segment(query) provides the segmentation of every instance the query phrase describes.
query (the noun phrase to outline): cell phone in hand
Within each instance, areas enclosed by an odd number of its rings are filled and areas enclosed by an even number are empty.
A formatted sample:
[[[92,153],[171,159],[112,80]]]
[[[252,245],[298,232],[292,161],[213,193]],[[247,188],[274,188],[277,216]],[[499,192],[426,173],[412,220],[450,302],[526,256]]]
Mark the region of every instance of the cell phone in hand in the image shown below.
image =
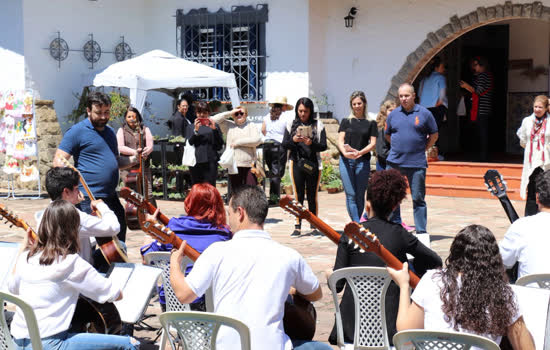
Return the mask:
[[[209,118],[198,118],[200,125],[209,126],[210,124],[210,122]]]

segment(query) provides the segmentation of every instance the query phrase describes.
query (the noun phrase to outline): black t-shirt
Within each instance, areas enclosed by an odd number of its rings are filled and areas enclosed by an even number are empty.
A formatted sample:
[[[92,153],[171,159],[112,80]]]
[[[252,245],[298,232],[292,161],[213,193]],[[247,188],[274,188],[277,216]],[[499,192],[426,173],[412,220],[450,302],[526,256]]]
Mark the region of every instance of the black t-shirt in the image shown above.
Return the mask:
[[[346,118],[340,122],[340,124],[338,132],[345,132],[345,143],[357,150],[360,150],[366,147],[370,142],[371,136],[377,137],[378,133],[377,130],[377,126],[375,122],[366,119],[350,118],[352,119]],[[364,157],[370,158],[370,153],[368,153],[363,156]]]
[[[442,266],[442,260],[436,253],[422,244],[415,236],[408,232],[400,225],[375,217],[362,224],[377,236],[381,244],[395,256],[401,262],[407,261],[407,252],[414,257],[413,267],[420,278],[428,269],[432,269]],[[380,267],[387,266],[375,253],[370,252],[361,253],[358,246],[348,244],[349,238],[342,234],[338,247],[334,268],[336,270],[347,267],[371,266]],[[353,343],[355,321],[354,316],[354,302],[352,293],[350,288],[346,287],[340,304],[345,342]],[[386,293],[386,320],[389,339],[391,345],[393,336],[396,332],[396,322],[399,303],[399,287],[392,281]],[[330,344],[336,344],[336,324],[329,338]],[[337,290],[341,291],[345,285],[345,280],[340,280],[337,284]]]

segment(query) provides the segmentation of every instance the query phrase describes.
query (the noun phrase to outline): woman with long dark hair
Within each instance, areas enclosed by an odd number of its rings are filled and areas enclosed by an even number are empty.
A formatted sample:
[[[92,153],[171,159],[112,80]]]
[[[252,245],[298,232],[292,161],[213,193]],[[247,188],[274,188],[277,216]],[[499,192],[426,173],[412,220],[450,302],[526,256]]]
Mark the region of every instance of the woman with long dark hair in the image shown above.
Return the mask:
[[[8,284],[9,291],[25,300],[34,309],[44,350],[57,349],[139,349],[139,342],[132,338],[124,336],[90,333],[68,333],[75,310],[78,297],[81,294],[100,303],[111,302],[122,298],[122,292],[106,278],[102,276],[87,262],[78,255],[79,245],[80,216],[74,205],[67,201],[60,199],[52,201],[44,212],[38,232],[38,238],[32,243],[27,243],[18,259],[11,279]],[[11,325],[11,331],[18,349],[32,349],[28,328],[22,311],[17,309]]]
[[[409,329],[421,329],[451,331],[461,331],[484,336],[498,343],[503,335],[507,335],[514,349],[535,349],[531,334],[526,327],[516,301],[515,295],[508,280],[496,240],[492,232],[482,225],[470,225],[461,230],[452,242],[445,269],[428,271],[421,279],[410,298],[409,293],[409,277],[406,262],[400,271],[388,268],[389,273],[400,288],[399,310],[396,325],[398,331]]]
[[[152,178],[150,166],[147,160],[153,149],[153,137],[149,128],[144,125],[142,116],[137,108],[130,106],[125,113],[123,125],[117,132],[117,141],[120,154],[128,156],[137,156],[141,155],[143,159],[144,173],[148,182],[148,197],[152,199]],[[138,170],[139,164],[128,169],[121,171],[122,176],[125,186],[129,187],[135,190],[137,188],[136,181],[136,177],[128,176],[131,170]]]
[[[376,147],[377,134],[376,123],[367,119],[366,115],[367,107],[367,100],[363,91],[356,91],[351,94],[350,101],[350,105],[351,111],[348,117],[341,121],[338,132],[338,147],[340,154],[339,169],[346,196],[346,205],[348,213],[352,221],[359,222],[364,208],[365,198],[365,194],[370,174],[370,152]]]
[[[229,228],[226,224],[226,214],[223,201],[219,192],[215,187],[207,183],[194,184],[184,202],[184,208],[187,215],[178,217],[171,218],[167,226],[180,238],[187,241],[187,243],[201,253],[214,242],[230,240],[232,234]],[[140,248],[141,254],[145,255],[151,252],[158,251],[171,251],[173,245],[160,243],[155,240]],[[200,297],[191,305],[192,309],[205,311],[204,297]],[[159,291],[159,299],[162,307],[165,307],[164,289],[160,286]],[[189,264],[186,268],[185,275],[191,271],[193,264]]]
[[[287,125],[283,139],[282,147],[290,151],[289,160],[290,160],[289,167],[294,192],[298,201],[303,204],[306,194],[307,196],[309,210],[316,215],[318,210],[317,201],[317,196],[322,165],[319,153],[327,149],[326,134],[323,123],[319,120],[314,118],[314,106],[312,100],[306,97],[302,97],[297,101],[295,109],[295,117],[293,121]],[[298,217],[292,236],[299,236],[301,232],[301,220]]]

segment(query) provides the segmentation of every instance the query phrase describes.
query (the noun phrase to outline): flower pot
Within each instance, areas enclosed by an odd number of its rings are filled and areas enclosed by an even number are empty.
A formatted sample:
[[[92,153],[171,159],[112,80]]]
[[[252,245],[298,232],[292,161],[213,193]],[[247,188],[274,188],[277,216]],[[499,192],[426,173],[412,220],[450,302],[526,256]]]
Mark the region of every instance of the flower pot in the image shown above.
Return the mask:
[[[285,194],[289,195],[293,195],[293,190],[292,185],[286,185],[288,186],[284,186],[284,190]]]
[[[336,193],[340,192],[340,188],[334,187],[329,187],[331,188],[327,188],[327,192],[330,193]]]

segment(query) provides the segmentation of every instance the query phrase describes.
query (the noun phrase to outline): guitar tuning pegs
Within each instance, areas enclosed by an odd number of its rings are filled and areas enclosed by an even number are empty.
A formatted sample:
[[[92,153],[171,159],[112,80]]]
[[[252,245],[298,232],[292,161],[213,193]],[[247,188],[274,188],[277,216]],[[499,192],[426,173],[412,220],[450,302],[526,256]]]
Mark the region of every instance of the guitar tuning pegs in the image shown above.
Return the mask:
[[[359,250],[360,253],[365,253],[365,250],[361,248]]]
[[[353,244],[353,240],[350,238],[348,242],[348,244],[352,245]]]

